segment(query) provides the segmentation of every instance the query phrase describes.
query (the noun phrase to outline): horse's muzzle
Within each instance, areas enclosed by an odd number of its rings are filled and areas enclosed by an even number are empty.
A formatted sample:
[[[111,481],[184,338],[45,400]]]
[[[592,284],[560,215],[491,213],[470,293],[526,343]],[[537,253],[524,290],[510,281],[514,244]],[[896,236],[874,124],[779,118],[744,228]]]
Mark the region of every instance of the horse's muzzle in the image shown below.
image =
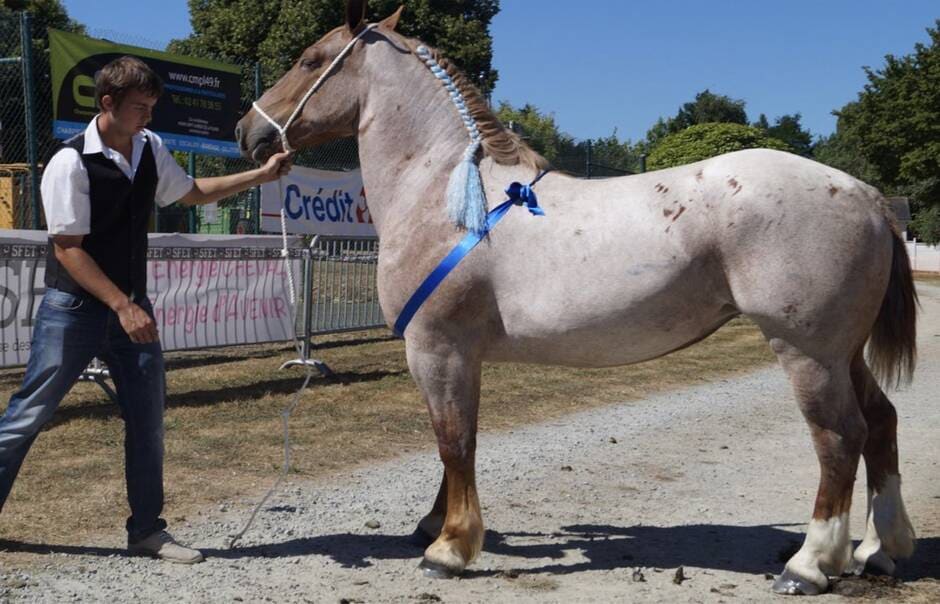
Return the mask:
[[[266,161],[269,157],[280,149],[280,144],[278,134],[274,128],[269,125],[252,126],[248,115],[239,121],[235,129],[235,136],[242,156],[260,163]]]

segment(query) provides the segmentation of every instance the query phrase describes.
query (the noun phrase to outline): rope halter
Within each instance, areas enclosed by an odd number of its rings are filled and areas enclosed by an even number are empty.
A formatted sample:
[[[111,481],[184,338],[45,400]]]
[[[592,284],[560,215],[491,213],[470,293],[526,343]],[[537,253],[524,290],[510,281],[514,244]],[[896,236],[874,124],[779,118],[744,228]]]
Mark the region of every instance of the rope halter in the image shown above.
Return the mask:
[[[307,101],[333,71],[339,63],[352,49],[356,42],[360,40],[366,33],[376,28],[378,23],[367,26],[348,43],[323,72],[302,98],[283,126],[266,113],[260,106],[257,101],[253,102],[253,108],[270,123],[277,130],[284,151],[290,152],[295,150],[289,144],[287,136],[287,130],[300,114]]]

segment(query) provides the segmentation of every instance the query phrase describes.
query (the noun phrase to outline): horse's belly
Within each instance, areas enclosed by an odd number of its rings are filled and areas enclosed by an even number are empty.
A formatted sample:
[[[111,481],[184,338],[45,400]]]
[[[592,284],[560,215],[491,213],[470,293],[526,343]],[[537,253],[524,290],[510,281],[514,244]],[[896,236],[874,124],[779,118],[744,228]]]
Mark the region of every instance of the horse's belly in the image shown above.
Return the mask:
[[[699,292],[694,296],[685,291],[687,284],[679,283],[665,291],[644,297],[624,295],[619,306],[616,299],[569,299],[565,305],[535,304],[502,312],[503,334],[492,342],[485,355],[488,360],[525,362],[587,367],[600,367],[622,365],[652,359],[684,347],[705,337],[739,312],[721,296]]]

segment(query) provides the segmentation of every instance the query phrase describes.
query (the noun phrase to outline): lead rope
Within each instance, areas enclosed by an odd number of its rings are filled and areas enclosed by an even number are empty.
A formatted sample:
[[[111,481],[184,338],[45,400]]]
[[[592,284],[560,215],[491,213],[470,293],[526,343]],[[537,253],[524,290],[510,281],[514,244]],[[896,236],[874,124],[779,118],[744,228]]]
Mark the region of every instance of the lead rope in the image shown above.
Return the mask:
[[[306,390],[313,375],[313,369],[311,365],[305,362],[306,376],[301,386],[281,413],[284,442],[284,459],[281,472],[275,482],[255,507],[250,517],[242,529],[229,540],[227,549],[231,550],[252,525],[258,514],[270,498],[279,488],[289,472],[291,464],[291,448],[289,432],[289,422],[292,413],[299,404],[302,394]],[[282,246],[281,255],[283,259],[289,287],[290,313],[292,340],[298,357],[306,361],[303,357],[302,347],[296,331],[297,319],[296,305],[297,298],[288,245],[285,211],[282,207],[280,214],[282,233]],[[279,196],[283,193],[283,184],[281,179],[278,180]],[[312,263],[312,257],[308,256],[307,261]],[[308,290],[305,295],[313,295]]]
[[[290,463],[289,421],[291,414],[298,405],[302,394],[308,386],[313,374],[312,367],[305,362],[306,376],[302,385],[282,412],[284,440],[284,463],[280,474],[275,483],[255,507],[248,521],[242,529],[229,540],[228,549],[232,549],[237,542],[249,529],[260,511],[271,496],[280,486],[289,471]],[[283,126],[279,124],[263,110],[256,101],[252,105],[258,113],[274,126],[280,137],[283,150],[289,152],[294,150],[288,143],[287,130],[300,113],[304,105],[338,64],[350,51],[357,41],[379,24],[372,24],[367,26],[344,47],[306,93]],[[295,348],[299,358],[304,360],[302,349],[296,331],[296,294],[288,248],[285,209],[280,212],[282,232],[282,254],[289,284],[291,329]],[[278,179],[279,199],[283,199],[283,181]],[[304,294],[311,295],[312,291]]]

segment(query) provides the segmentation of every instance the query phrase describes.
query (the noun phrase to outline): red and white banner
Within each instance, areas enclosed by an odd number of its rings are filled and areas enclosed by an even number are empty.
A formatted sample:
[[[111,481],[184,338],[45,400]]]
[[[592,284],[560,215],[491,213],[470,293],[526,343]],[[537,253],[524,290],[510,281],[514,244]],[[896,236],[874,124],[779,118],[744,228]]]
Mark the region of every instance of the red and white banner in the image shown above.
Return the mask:
[[[151,234],[148,255],[148,291],[164,351],[289,340],[293,337],[286,265],[281,257],[281,238],[277,236],[248,236]],[[44,289],[46,232],[0,230],[0,367],[24,365],[28,357],[33,324]],[[300,238],[292,237],[288,240],[292,250],[291,266],[296,282],[301,278]]]
[[[282,229],[280,209],[285,209],[287,232],[293,234],[311,234],[346,237],[375,237],[376,233],[368,209],[360,171],[336,172],[294,166],[289,174],[277,181],[261,185],[262,203],[262,216],[261,229],[266,232],[280,233]]]

